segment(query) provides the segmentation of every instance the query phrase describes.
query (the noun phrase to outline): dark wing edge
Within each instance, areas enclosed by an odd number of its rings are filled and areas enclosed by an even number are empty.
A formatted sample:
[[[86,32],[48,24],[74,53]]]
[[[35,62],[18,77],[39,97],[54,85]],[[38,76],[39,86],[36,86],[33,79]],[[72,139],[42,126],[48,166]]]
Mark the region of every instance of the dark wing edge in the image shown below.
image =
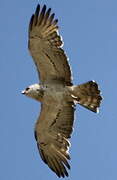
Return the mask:
[[[47,78],[51,80],[52,79],[58,80],[62,81],[66,83],[66,85],[72,85],[72,80],[71,69],[69,64],[68,59],[64,51],[61,47],[63,43],[62,39],[58,32],[58,24],[57,26],[58,21],[59,20],[54,18],[55,14],[53,12],[51,15],[51,8],[47,9],[45,4],[41,9],[39,4],[38,4],[35,12],[32,16],[30,20],[29,27],[29,37],[28,46],[31,54],[37,67],[38,73],[39,73],[39,77],[42,82],[46,81]]]

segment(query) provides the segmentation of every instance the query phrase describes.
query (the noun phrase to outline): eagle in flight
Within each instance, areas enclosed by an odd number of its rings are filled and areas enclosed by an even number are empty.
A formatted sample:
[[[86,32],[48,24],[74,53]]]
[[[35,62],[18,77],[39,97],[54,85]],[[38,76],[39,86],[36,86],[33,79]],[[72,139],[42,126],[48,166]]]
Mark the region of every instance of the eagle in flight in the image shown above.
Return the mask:
[[[51,170],[55,172],[58,177],[63,177],[68,176],[67,169],[70,169],[70,164],[69,166],[68,160],[70,160],[69,150],[70,144],[69,139],[73,130],[74,117],[74,113],[76,104],[79,104],[88,109],[94,112],[98,112],[99,105],[102,99],[98,85],[95,81],[90,81],[80,85],[73,85],[72,83],[71,72],[67,57],[62,47],[63,43],[62,39],[58,32],[58,19],[54,18],[55,14],[51,12],[51,8],[47,9],[45,4],[41,9],[38,4],[36,10],[32,16],[30,20],[29,27],[29,36],[28,47],[37,69],[40,82],[39,84],[35,84],[28,87],[21,93],[36,100],[41,103],[41,111],[36,123],[35,128],[35,138],[37,142],[37,146],[41,157],[44,162],[48,165]]]

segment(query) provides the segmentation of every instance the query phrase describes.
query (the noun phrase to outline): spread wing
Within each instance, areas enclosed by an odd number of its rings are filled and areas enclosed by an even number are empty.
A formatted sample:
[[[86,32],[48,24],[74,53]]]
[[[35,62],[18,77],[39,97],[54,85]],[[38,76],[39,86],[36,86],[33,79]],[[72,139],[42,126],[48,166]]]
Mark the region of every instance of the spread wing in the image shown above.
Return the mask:
[[[40,80],[42,83],[56,79],[62,81],[67,85],[71,85],[71,74],[70,65],[69,67],[68,61],[63,49],[61,47],[63,43],[61,38],[59,34],[58,33],[58,28],[57,24],[58,20],[54,18],[55,13],[51,14],[51,9],[50,7],[47,11],[46,9],[46,5],[43,6],[42,10],[40,10],[40,5],[38,5],[36,9],[35,14],[32,15],[29,26],[29,49],[32,56],[37,67],[38,72]]]
[[[39,151],[40,155],[42,159],[51,169],[53,171],[57,174],[58,177],[63,177],[68,176],[67,168],[70,169],[70,165],[69,165],[68,161],[70,157],[68,152],[70,144],[68,140],[69,139],[72,132],[73,123],[74,117],[74,105],[70,103],[63,106],[61,105],[53,104],[49,106],[49,105],[42,104],[41,111],[39,119],[36,124],[35,131],[35,138],[36,138]]]

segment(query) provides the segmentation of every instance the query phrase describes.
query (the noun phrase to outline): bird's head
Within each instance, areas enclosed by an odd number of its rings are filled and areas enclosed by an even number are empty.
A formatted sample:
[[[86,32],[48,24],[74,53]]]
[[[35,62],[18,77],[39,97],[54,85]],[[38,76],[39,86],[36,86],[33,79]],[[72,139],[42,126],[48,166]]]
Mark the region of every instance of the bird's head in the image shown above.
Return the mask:
[[[34,99],[38,101],[42,101],[43,95],[43,91],[42,87],[38,84],[34,84],[29,86],[28,87],[20,93],[22,93],[22,94]]]

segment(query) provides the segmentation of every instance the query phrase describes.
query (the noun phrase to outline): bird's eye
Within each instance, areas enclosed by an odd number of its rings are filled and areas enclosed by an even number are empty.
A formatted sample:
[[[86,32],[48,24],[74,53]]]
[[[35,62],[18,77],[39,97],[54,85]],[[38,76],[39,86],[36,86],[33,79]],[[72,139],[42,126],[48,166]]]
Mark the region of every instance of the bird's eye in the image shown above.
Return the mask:
[[[27,87],[26,90],[27,91],[31,88]]]

